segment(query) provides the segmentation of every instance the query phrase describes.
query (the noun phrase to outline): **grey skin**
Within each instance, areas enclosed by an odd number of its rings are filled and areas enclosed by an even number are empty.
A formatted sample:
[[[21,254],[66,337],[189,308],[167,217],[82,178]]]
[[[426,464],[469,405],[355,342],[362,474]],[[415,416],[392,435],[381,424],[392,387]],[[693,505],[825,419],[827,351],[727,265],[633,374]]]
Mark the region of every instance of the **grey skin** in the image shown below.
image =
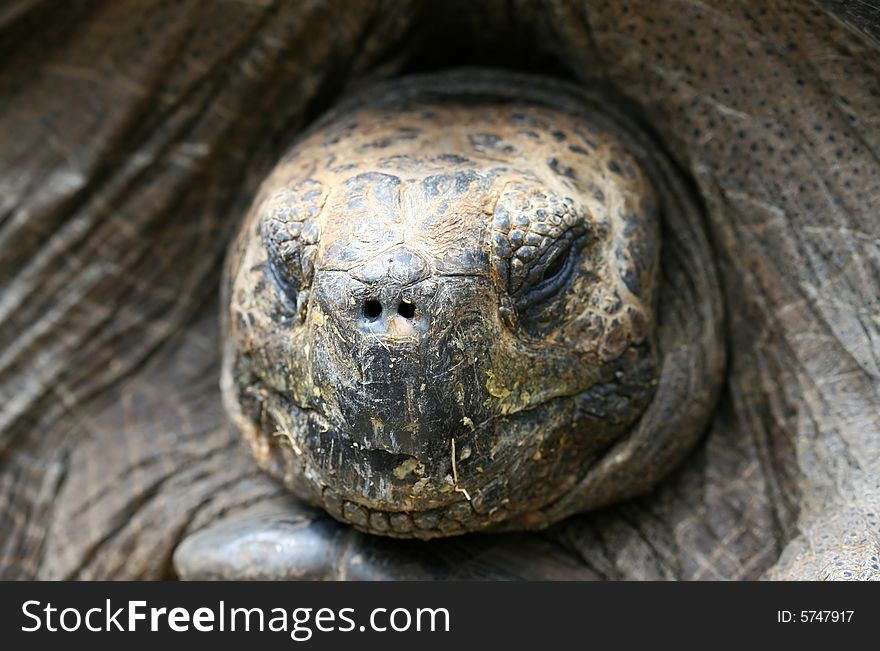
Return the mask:
[[[12,2],[0,10],[0,438],[0,570],[4,578],[326,577],[441,578],[873,578],[878,572],[878,284],[878,62],[876,14],[848,12],[802,0],[794,3],[467,3],[286,3],[273,7],[232,2],[224,5]],[[219,288],[223,255],[261,184],[299,133],[347,90],[402,73],[466,64],[503,65],[614,89],[672,161],[702,210],[727,316],[723,331],[728,353],[723,387],[702,442],[650,493],[595,512],[570,517],[540,532],[465,536],[425,543],[361,534],[300,503],[256,466],[220,405]]]
[[[633,122],[603,112],[615,97],[540,77],[489,70],[465,70],[404,78],[371,88],[325,116],[285,154],[262,186],[229,256],[225,285],[224,402],[260,465],[299,497],[363,531],[398,537],[434,538],[472,531],[541,528],[574,513],[597,508],[647,490],[686,454],[705,428],[722,380],[724,356],[720,293],[698,210],[669,161]],[[671,234],[660,253],[660,222]]]

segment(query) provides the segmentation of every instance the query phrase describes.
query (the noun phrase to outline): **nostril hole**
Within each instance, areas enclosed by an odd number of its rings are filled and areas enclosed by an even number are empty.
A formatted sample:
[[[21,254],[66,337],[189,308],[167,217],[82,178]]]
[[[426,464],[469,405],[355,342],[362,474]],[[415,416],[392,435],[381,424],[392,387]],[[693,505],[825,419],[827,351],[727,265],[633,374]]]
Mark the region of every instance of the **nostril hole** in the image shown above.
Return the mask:
[[[382,307],[380,302],[376,300],[369,300],[364,304],[363,311],[364,314],[367,318],[374,319],[378,318],[382,313]]]
[[[416,309],[414,304],[406,302],[401,302],[398,307],[398,313],[403,317],[407,319],[412,319],[415,315],[415,311]]]

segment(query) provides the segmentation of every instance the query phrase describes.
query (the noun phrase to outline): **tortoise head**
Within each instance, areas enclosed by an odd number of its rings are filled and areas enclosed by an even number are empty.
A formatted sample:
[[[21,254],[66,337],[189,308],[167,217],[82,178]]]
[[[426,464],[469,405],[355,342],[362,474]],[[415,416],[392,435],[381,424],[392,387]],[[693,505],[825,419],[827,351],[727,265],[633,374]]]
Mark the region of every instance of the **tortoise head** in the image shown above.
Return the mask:
[[[263,185],[229,259],[224,390],[227,407],[246,436],[260,465],[302,498],[363,529],[392,535],[429,537],[495,526],[530,527],[548,523],[548,507],[570,493],[600,456],[631,428],[652,400],[659,374],[655,311],[659,248],[657,199],[649,179],[613,122],[586,109],[573,112],[547,105],[482,101],[454,103],[408,98],[395,103],[387,99],[379,106],[356,104],[333,113],[296,144]]]

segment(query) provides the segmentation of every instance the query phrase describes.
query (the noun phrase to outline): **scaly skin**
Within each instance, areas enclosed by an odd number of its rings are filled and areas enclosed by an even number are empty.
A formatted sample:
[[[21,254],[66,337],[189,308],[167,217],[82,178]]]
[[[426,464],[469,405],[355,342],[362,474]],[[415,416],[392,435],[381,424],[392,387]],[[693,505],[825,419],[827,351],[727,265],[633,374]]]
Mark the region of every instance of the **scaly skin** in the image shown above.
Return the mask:
[[[794,2],[465,3],[455,26],[404,3],[279,3],[262,7],[245,3],[6,3],[0,15],[0,423],[0,563],[3,577],[157,578],[175,575],[171,555],[180,543],[177,571],[186,576],[343,577],[876,578],[878,529],[878,277],[878,61],[873,24],[861,19],[855,32],[805,0]],[[533,43],[537,61],[584,80],[599,78],[627,95],[702,199],[729,318],[727,381],[705,442],[651,494],[593,514],[574,516],[540,533],[459,538],[422,545],[359,534],[293,502],[240,449],[220,407],[216,294],[223,251],[255,192],[289,142],[351,80],[387,75],[425,61],[417,46],[469,42],[468,62],[499,63]],[[267,544],[315,551],[312,555],[264,554],[258,566],[241,561]],[[407,29],[417,23],[435,26],[429,41]],[[186,557],[205,543],[216,543],[213,556]],[[453,64],[462,48],[437,47]],[[511,26],[487,34],[485,24]]]
[[[485,529],[542,528],[566,516],[646,491],[686,453],[706,426],[724,371],[720,295],[698,211],[658,148],[617,112],[614,119],[601,111],[615,99],[538,77],[470,68],[458,72],[406,78],[374,88],[323,118],[282,160],[263,185],[231,251],[227,296],[229,303],[223,383],[226,403],[261,466],[299,496],[362,530],[396,536],[428,538]],[[676,235],[661,256],[659,223]]]

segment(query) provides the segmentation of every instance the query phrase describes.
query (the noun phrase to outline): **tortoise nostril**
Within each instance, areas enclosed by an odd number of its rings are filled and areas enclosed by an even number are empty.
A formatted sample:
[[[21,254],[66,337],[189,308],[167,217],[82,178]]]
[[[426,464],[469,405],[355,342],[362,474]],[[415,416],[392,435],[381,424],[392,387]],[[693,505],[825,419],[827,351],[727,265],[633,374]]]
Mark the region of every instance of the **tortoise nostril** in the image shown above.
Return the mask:
[[[415,315],[415,311],[416,309],[414,304],[404,301],[399,304],[398,309],[398,313],[403,317],[407,319],[412,319]]]
[[[375,319],[379,317],[382,313],[382,307],[381,303],[377,300],[368,300],[363,307],[363,315],[370,319]]]

